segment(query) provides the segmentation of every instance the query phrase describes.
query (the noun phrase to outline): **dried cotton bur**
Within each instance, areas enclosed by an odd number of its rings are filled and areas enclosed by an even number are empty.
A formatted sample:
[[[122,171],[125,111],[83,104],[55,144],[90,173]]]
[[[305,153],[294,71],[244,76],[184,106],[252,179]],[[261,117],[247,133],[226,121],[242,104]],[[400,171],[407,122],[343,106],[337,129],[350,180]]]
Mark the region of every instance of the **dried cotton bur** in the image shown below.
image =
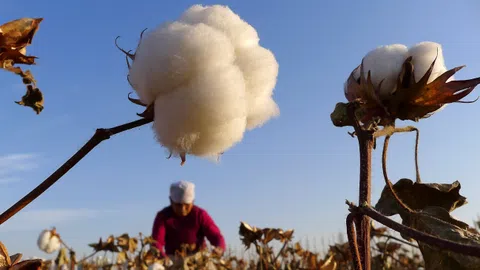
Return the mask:
[[[21,253],[17,253],[10,256],[7,249],[1,241],[0,244],[0,270],[37,270],[42,264],[42,259],[37,259],[25,260],[21,261],[22,255]]]
[[[154,118],[153,126],[158,142],[167,148],[171,155],[180,156],[183,165],[187,154],[214,159],[218,159],[223,153],[241,141],[246,131],[259,127],[280,113],[279,108],[272,97],[277,78],[279,66],[272,52],[260,45],[257,31],[226,6],[215,5],[211,6],[194,5],[184,12],[177,21],[164,23],[151,31],[142,34],[135,54],[122,50],[132,62],[129,66],[128,80],[140,99],[128,98],[133,102],[147,108],[141,116]]]
[[[36,56],[26,56],[26,47],[32,43],[32,40],[43,18],[22,18],[8,22],[0,26],[0,68],[1,68],[14,73],[20,76],[27,89],[26,94],[22,97],[21,101],[15,101],[17,104],[30,107],[38,114],[43,110],[44,106],[43,94],[36,86],[36,82],[33,76],[29,70],[24,71],[19,67],[15,66],[16,64],[35,65]]]

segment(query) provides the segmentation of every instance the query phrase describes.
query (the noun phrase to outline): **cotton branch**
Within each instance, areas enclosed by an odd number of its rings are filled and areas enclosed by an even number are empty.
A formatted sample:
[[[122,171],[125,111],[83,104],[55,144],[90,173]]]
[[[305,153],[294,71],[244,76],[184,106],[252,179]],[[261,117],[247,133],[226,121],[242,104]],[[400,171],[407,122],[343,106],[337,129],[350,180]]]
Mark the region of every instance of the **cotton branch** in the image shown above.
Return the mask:
[[[94,135],[76,153],[54,172],[33,190],[0,215],[0,225],[2,224],[17,213],[42,194],[55,183],[71,169],[91,151],[103,141],[108,139],[112,136],[117,134],[149,123],[153,121],[153,118],[144,118],[134,121],[110,128],[101,128],[97,129]]]

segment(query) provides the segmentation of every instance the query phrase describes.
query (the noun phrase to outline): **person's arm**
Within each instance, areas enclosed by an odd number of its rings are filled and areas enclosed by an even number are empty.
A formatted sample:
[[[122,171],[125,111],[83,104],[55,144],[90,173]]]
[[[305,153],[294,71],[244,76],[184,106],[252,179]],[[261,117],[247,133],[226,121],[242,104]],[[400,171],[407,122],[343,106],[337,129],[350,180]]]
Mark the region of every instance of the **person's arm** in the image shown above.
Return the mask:
[[[164,223],[163,216],[161,212],[158,212],[156,216],[153,224],[152,233],[152,239],[156,241],[155,246],[160,252],[161,256],[165,258],[166,257],[167,257],[164,249],[165,241],[165,228]]]
[[[203,231],[206,237],[212,246],[217,247],[215,248],[220,248],[222,253],[225,251],[226,247],[225,241],[223,236],[220,230],[211,217],[206,211],[202,211],[201,218],[201,223]]]

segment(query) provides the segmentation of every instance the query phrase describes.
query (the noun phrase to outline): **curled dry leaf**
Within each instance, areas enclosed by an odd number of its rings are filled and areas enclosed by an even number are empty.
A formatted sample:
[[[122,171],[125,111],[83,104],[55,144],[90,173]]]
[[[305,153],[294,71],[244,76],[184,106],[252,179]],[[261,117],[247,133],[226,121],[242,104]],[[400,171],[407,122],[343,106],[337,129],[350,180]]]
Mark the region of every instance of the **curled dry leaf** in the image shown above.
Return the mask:
[[[451,217],[450,213],[442,207],[428,207],[418,213],[403,214],[403,224],[423,232],[445,239],[464,244],[476,246],[480,246],[480,234],[468,231],[468,225]],[[454,270],[463,269],[468,270],[479,269],[480,262],[480,258],[475,257],[440,249],[436,247],[431,246],[418,242],[419,246],[425,262],[425,269],[434,270],[438,269],[447,270]]]
[[[31,44],[33,38],[39,27],[39,25],[43,18],[22,18],[8,22],[0,26],[0,67],[6,70],[21,76],[23,83],[27,86],[27,91],[20,101],[16,101],[17,104],[24,106],[31,107],[38,115],[43,109],[43,95],[40,90],[36,87],[36,82],[29,70],[24,72],[21,68],[13,66],[17,64],[34,65],[36,56],[26,56],[26,47]]]
[[[121,248],[122,250],[127,251],[131,253],[134,253],[137,248],[138,244],[138,239],[133,237],[132,238],[126,233],[125,233],[115,239],[117,239],[117,246]]]
[[[263,231],[255,227],[253,227],[248,224],[244,222],[241,222],[239,230],[239,233],[241,237],[241,240],[245,247],[248,249],[252,243],[259,241],[262,237],[263,233]]]
[[[425,183],[417,183],[409,179],[403,178],[396,182],[393,186],[395,192],[404,203],[414,210],[420,210],[430,206],[436,206],[441,207],[449,212],[466,204],[468,200],[460,194],[461,185],[459,181],[456,181],[451,184]],[[390,216],[397,214],[403,211],[395,199],[387,186],[385,186],[381,194],[380,198],[375,206],[376,210],[385,215]]]

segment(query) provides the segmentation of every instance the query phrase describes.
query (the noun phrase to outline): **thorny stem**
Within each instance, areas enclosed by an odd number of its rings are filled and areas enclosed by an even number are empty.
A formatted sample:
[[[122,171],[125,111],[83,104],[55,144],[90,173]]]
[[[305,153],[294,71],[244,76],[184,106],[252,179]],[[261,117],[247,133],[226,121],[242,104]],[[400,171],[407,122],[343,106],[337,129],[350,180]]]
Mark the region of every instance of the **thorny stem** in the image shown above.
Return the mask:
[[[359,198],[359,205],[370,205],[371,201],[371,169],[372,151],[374,144],[374,131],[369,129],[363,129],[355,116],[355,108],[357,104],[350,104],[348,108],[348,116],[353,120],[355,132],[359,142],[360,162]],[[362,261],[363,270],[371,270],[370,233],[371,229],[369,217],[365,215],[357,219],[356,223],[360,229],[360,233],[357,236],[357,240],[359,245],[360,257]]]
[[[394,190],[392,182],[389,180],[387,170],[386,164],[387,160],[387,151],[389,142],[391,135],[386,135],[385,137],[383,149],[382,154],[382,167],[384,179],[386,184],[393,195],[395,199],[402,209],[409,213],[413,212],[413,210],[404,203],[398,196]]]
[[[149,118],[144,118],[127,123],[111,128],[105,129],[103,128],[97,129],[95,133],[85,145],[81,148],[69,159],[61,166],[33,190],[0,215],[0,225],[2,224],[21,210],[38,197],[54,184],[71,169],[92,150],[103,141],[108,139],[114,135],[152,122],[153,120]]]
[[[350,211],[356,215],[367,215],[378,222],[402,234],[414,239],[418,242],[422,242],[428,245],[435,246],[439,248],[449,250],[458,253],[471,256],[480,257],[480,246],[476,246],[458,243],[453,241],[443,239],[417,230],[396,222],[393,220],[383,215],[371,207],[369,206],[363,206],[359,207],[353,206],[350,202]]]
[[[347,217],[346,221],[347,231],[347,235],[353,260],[354,268],[356,270],[362,270],[362,266],[358,247],[356,238],[355,225],[356,216],[352,213],[350,213]]]

